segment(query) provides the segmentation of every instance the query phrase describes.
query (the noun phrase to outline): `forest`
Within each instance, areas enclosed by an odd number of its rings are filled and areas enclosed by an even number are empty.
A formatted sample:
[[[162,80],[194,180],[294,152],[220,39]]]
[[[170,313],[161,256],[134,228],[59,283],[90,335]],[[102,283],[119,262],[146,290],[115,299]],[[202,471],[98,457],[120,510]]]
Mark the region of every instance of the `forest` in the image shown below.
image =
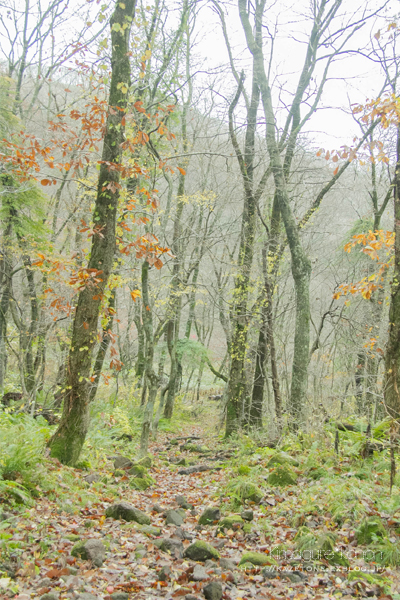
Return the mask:
[[[103,5],[99,0],[0,0],[0,597],[24,600],[126,600],[130,599],[245,600],[252,598],[400,598],[400,447],[400,8],[389,0],[270,0],[117,0]]]

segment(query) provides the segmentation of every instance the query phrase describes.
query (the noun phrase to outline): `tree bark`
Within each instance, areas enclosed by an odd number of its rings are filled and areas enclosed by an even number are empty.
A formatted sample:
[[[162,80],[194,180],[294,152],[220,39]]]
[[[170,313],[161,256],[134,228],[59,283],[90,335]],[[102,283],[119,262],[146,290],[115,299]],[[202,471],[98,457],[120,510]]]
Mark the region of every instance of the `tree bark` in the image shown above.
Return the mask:
[[[93,220],[96,224],[97,232],[92,238],[91,251],[87,273],[97,273],[99,281],[93,285],[85,285],[79,293],[73,326],[71,345],[68,361],[63,415],[57,430],[49,442],[51,454],[65,464],[72,465],[76,464],[83,446],[89,425],[90,380],[93,348],[97,338],[98,320],[101,302],[108,279],[112,270],[116,243],[116,220],[120,183],[120,172],[118,168],[121,162],[125,127],[123,119],[127,104],[127,94],[123,94],[123,82],[128,89],[131,83],[131,75],[129,55],[130,49],[129,44],[131,25],[135,12],[136,0],[125,0],[124,4],[117,1],[111,18],[112,70],[109,99],[109,105]]]
[[[400,123],[397,129],[397,151],[395,173],[393,182],[394,192],[394,231],[395,235],[394,256],[394,270],[391,291],[391,296],[389,314],[389,336],[385,356],[385,369],[384,398],[386,409],[391,416],[397,419],[400,419]]]

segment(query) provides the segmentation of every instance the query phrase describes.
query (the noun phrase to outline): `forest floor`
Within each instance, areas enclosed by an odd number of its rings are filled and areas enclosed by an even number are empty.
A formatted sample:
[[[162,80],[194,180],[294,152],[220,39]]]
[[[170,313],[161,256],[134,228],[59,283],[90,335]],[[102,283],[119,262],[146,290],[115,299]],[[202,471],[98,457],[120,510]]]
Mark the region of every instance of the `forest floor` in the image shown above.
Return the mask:
[[[400,599],[400,573],[395,566],[366,565],[355,536],[355,520],[332,520],[333,509],[328,503],[338,498],[335,491],[304,475],[304,471],[293,466],[299,477],[295,485],[271,486],[264,480],[263,499],[243,500],[244,483],[253,468],[268,475],[264,454],[245,451],[238,460],[233,444],[227,445],[219,438],[195,425],[186,424],[176,440],[171,433],[160,433],[156,442],[149,448],[153,463],[148,473],[156,482],[143,492],[131,488],[130,464],[123,465],[122,455],[134,461],[129,442],[89,471],[64,467],[55,460],[48,459],[48,467],[57,482],[57,494],[41,494],[30,507],[3,506],[4,511],[0,523],[0,597],[30,600],[34,598],[54,599],[107,600],[174,598],[224,600],[259,598],[304,600],[309,599],[389,598]],[[335,539],[335,551],[353,552],[346,565],[331,564],[320,555],[312,560],[303,553],[296,557],[293,548],[311,548],[310,544],[298,545],[299,531],[314,541],[314,549]],[[151,526],[105,516],[107,508],[121,502],[128,503],[148,515]],[[363,498],[354,498],[369,518],[389,519],[389,515],[366,493]],[[348,491],[343,510],[348,510],[351,504],[349,481],[354,474],[354,469],[345,458],[340,467],[332,469]],[[207,560],[211,548],[200,546],[201,560],[191,560],[186,549],[196,540],[203,540],[219,553]],[[207,507],[218,507],[221,511],[210,524],[200,525],[199,518]],[[178,463],[206,465],[211,469],[183,474],[184,465]],[[86,553],[82,548],[88,539],[98,541]],[[237,476],[243,493],[230,486]],[[381,494],[386,495],[377,478],[374,483]],[[378,541],[380,531],[374,530],[372,541]],[[222,518],[236,515],[236,519],[223,523]],[[273,454],[274,450],[267,449],[267,459]],[[391,543],[399,542],[392,532]],[[188,435],[199,439],[184,440]],[[365,482],[357,478],[356,486]],[[208,448],[202,453],[200,446]]]

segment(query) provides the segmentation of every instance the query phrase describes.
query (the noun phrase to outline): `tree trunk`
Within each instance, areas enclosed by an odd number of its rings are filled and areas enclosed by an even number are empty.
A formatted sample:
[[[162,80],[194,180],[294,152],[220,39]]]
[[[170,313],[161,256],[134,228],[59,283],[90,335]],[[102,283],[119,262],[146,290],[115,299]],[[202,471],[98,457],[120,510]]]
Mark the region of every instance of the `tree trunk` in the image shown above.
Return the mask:
[[[309,326],[310,313],[309,300],[309,289],[311,273],[311,264],[302,246],[296,221],[290,203],[286,182],[286,165],[282,162],[280,149],[275,136],[275,119],[270,88],[266,72],[263,51],[261,42],[254,37],[247,12],[247,5],[245,0],[239,0],[239,11],[241,20],[246,37],[248,47],[253,56],[257,80],[260,87],[266,125],[266,135],[267,147],[274,180],[276,197],[284,225],[291,256],[292,273],[295,285],[296,305],[295,330],[291,393],[288,407],[292,418],[291,426],[295,429],[301,424],[303,407],[306,401],[310,335]],[[264,10],[265,1],[256,6],[255,22],[261,24]],[[293,133],[297,132],[295,123],[300,121],[299,106],[295,106],[296,113],[293,117]],[[289,146],[295,141],[289,137],[288,148],[285,161],[290,160]]]
[[[144,408],[140,445],[140,452],[143,457],[147,454],[150,431],[153,418],[154,406],[157,394],[159,379],[154,369],[154,340],[152,311],[150,306],[148,278],[149,268],[149,263],[145,261],[142,265],[142,291],[143,313],[143,323],[146,339],[146,350],[145,354],[146,358],[145,379],[146,386],[148,389],[148,398]]]
[[[393,183],[394,187],[394,222],[395,244],[394,269],[393,279],[391,289],[391,296],[389,314],[389,337],[386,350],[385,359],[385,372],[384,397],[386,409],[391,416],[397,419],[400,419],[400,123],[397,129],[397,157]]]
[[[121,164],[122,152],[121,145],[124,139],[125,125],[124,117],[128,95],[123,93],[122,81],[129,89],[131,80],[129,45],[131,25],[135,12],[136,0],[125,0],[124,4],[117,1],[111,20],[112,68],[108,111],[96,199],[93,218],[98,232],[93,237],[87,273],[96,273],[98,282],[83,287],[79,293],[73,326],[71,345],[68,362],[63,413],[58,429],[49,441],[51,454],[65,464],[74,465],[78,459],[89,427],[89,410],[90,380],[93,348],[97,338],[98,320],[102,297],[113,266],[116,241],[116,220],[120,183],[120,170],[114,166]]]
[[[257,124],[257,115],[260,98],[260,90],[253,70],[252,91],[251,101],[247,113],[247,124],[245,140],[245,151],[243,156],[240,150],[233,127],[233,111],[239,99],[244,79],[240,80],[238,91],[229,109],[229,123],[230,135],[240,167],[244,189],[244,204],[242,216],[241,233],[236,277],[234,288],[234,303],[232,309],[233,330],[229,349],[231,358],[227,390],[228,399],[227,403],[226,424],[225,436],[228,437],[239,429],[245,404],[246,392],[246,374],[245,365],[248,346],[248,318],[247,309],[250,277],[253,260],[256,222],[256,205],[257,201],[253,192],[253,177],[255,153],[255,135]],[[257,35],[261,35],[261,26],[257,26]]]

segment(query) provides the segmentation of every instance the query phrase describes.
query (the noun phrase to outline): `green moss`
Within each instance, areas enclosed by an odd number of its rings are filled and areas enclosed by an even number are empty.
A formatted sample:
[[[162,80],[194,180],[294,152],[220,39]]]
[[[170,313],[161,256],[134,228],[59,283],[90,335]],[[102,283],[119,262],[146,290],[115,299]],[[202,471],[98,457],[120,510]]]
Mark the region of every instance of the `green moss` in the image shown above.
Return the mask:
[[[295,459],[285,452],[278,452],[272,456],[267,465],[268,468],[278,465],[289,465],[298,466],[299,462]]]
[[[81,536],[79,535],[72,534],[64,536],[65,538],[73,542],[76,542],[77,540],[81,540]]]
[[[250,482],[237,479],[232,481],[227,487],[228,493],[235,496],[239,501],[249,500],[257,504],[260,502],[264,495],[264,494],[257,486]]]
[[[221,531],[227,529],[232,529],[236,526],[242,526],[244,522],[242,518],[240,516],[236,515],[232,515],[232,516],[225,517],[221,520],[219,524],[219,528]]]
[[[202,540],[197,540],[186,548],[184,555],[186,557],[196,561],[204,561],[210,559],[219,559],[220,556],[217,550],[209,544]]]
[[[130,487],[139,491],[143,491],[147,489],[153,485],[154,481],[152,478],[148,477],[143,478],[139,477],[134,477],[129,483]]]
[[[297,476],[292,470],[285,466],[282,465],[275,468],[269,475],[267,479],[268,483],[272,485],[284,486],[291,485],[295,485],[297,480]]]
[[[355,532],[357,540],[359,544],[370,544],[376,540],[376,538],[382,538],[388,536],[382,522],[378,517],[371,517],[363,520],[360,525]]]
[[[126,474],[125,471],[124,471],[120,469],[116,469],[113,473],[114,476],[117,477],[121,477],[125,475]]]
[[[85,561],[87,559],[87,555],[85,547],[86,540],[79,540],[73,547],[71,551],[71,555],[76,558],[81,558]]]
[[[142,465],[138,464],[135,464],[130,470],[129,468],[128,474],[133,476],[142,478],[146,477],[148,472],[146,467]]]
[[[316,481],[328,475],[328,472],[322,467],[312,467],[307,470],[306,475],[310,478]]]
[[[252,529],[252,524],[250,523],[245,523],[243,526],[243,532],[247,534],[247,533],[251,533]]]
[[[243,554],[238,566],[242,566],[247,563],[251,563],[252,565],[259,566],[273,565],[277,565],[276,560],[266,554],[262,553],[252,552],[247,552]]]
[[[87,460],[82,460],[77,463],[75,467],[77,469],[85,470],[89,470],[93,467],[91,467],[91,463]]]
[[[243,475],[245,476],[250,474],[251,472],[251,468],[247,465],[240,465],[237,470],[237,471],[239,475]]]
[[[142,460],[137,461],[137,463],[135,464],[142,466],[146,468],[151,468],[153,463],[152,459],[150,456],[146,456],[141,459]]]

